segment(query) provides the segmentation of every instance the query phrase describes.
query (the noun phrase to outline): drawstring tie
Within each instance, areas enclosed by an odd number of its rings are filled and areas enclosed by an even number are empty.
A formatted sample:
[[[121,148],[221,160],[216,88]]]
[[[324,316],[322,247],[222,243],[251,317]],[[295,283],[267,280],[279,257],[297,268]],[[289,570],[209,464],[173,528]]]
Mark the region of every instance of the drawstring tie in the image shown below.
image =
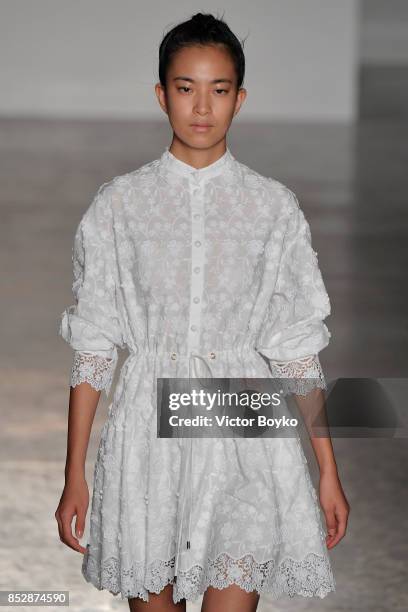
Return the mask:
[[[184,467],[184,478],[182,478],[181,493],[179,502],[181,507],[181,516],[177,541],[175,572],[175,579],[177,574],[182,539],[184,518],[185,513],[187,517],[186,522],[187,523],[186,536],[186,549],[191,549],[191,525],[192,503],[192,483],[193,439],[191,436],[181,438],[182,449],[181,462]],[[190,352],[189,357],[188,378],[200,378],[199,370],[196,368],[200,360],[206,371],[205,377],[214,378],[213,373],[208,363],[203,355],[194,352]]]

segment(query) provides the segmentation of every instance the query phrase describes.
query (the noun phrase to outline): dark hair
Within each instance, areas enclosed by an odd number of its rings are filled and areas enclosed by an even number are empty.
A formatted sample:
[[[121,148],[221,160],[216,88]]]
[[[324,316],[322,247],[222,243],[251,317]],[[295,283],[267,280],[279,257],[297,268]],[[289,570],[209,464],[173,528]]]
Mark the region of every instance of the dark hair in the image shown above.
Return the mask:
[[[245,68],[245,58],[243,50],[244,41],[240,41],[221,18],[216,18],[211,14],[195,13],[190,20],[180,23],[169,31],[164,37],[160,45],[159,52],[159,77],[161,85],[166,87],[166,76],[168,68],[175,53],[184,47],[214,45],[223,45],[229,52],[234,63],[237,77],[237,88],[240,88],[244,80]]]

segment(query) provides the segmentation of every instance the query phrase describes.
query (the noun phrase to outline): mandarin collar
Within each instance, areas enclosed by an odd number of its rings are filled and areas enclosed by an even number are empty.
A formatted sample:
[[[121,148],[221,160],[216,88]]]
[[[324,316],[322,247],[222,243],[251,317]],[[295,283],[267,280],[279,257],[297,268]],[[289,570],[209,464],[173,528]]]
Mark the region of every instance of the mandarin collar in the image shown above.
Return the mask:
[[[198,169],[179,159],[169,150],[169,146],[166,146],[164,151],[160,159],[160,168],[168,175],[173,175],[175,174],[192,180],[195,182],[201,182],[220,174],[232,170],[234,165],[235,159],[228,147],[222,156],[207,166]]]

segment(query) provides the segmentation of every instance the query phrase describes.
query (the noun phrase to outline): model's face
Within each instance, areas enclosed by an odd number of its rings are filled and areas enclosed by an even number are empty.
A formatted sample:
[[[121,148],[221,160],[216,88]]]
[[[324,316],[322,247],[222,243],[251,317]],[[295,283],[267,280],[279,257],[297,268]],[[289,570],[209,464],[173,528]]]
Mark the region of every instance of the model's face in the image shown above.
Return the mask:
[[[237,91],[237,78],[233,62],[228,52],[224,48],[210,46],[200,47],[196,46],[179,50],[173,58],[167,73],[166,90],[160,84],[156,84],[156,94],[162,108],[168,115],[170,123],[177,138],[191,148],[208,148],[213,146],[225,137],[234,116],[238,111],[246,96],[246,91],[242,88]]]

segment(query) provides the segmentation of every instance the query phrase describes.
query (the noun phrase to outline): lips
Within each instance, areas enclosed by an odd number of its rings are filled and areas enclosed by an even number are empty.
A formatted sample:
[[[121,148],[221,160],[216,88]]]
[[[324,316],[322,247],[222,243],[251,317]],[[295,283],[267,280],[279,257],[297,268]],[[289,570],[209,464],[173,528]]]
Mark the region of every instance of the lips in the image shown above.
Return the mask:
[[[211,125],[205,124],[193,124],[191,127],[194,132],[199,134],[202,133],[207,133],[212,127]]]

